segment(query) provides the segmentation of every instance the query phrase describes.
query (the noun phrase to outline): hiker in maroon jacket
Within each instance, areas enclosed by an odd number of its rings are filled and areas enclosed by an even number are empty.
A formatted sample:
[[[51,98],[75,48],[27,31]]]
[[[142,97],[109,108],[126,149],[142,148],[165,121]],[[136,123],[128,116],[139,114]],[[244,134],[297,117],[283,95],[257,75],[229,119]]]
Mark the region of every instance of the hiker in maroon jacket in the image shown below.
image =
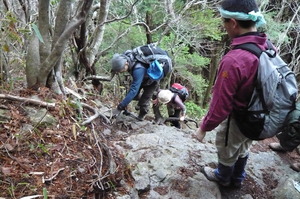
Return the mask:
[[[245,50],[239,49],[231,49],[221,60],[218,71],[217,76],[213,89],[211,102],[207,113],[200,123],[198,131],[196,133],[196,138],[202,142],[207,132],[215,129],[216,133],[216,145],[218,153],[218,165],[216,169],[209,167],[204,167],[200,169],[209,181],[216,181],[219,185],[228,186],[241,187],[242,183],[246,176],[245,169],[250,147],[252,143],[251,139],[247,138],[242,134],[237,126],[235,118],[230,114],[235,110],[239,110],[246,107],[249,101],[254,88],[254,83],[259,62],[258,58],[253,54]],[[265,20],[258,10],[255,0],[223,0],[219,9],[223,22],[225,28],[229,36],[232,40],[231,44],[231,48],[237,45],[250,42],[255,44],[262,49],[267,48],[267,38],[265,34],[257,32],[257,27],[264,24]],[[228,130],[228,136],[225,135]]]

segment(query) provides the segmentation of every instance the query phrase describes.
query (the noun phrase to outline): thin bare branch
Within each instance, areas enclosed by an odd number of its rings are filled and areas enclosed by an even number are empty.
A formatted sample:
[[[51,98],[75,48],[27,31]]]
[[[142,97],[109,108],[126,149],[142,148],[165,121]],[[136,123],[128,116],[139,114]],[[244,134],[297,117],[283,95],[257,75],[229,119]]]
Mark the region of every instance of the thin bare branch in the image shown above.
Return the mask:
[[[55,107],[55,103],[48,103],[43,101],[27,98],[16,96],[11,95],[7,94],[0,94],[0,99],[4,99],[18,101],[24,102],[26,104],[30,104],[39,106],[44,107],[54,108]]]
[[[109,76],[89,76],[84,79],[85,80],[94,80],[107,81],[111,81],[112,80],[112,76],[108,77]]]
[[[105,24],[114,22],[122,20],[126,18],[131,15],[133,11],[133,8],[135,5],[136,4],[141,0],[136,0],[132,5],[129,12],[124,16],[120,17],[121,18],[116,18],[109,20],[108,20],[102,23],[106,23]]]
[[[106,123],[110,124],[110,120],[103,114],[98,111],[98,109],[94,108],[91,106],[87,104],[83,103],[81,103],[83,107],[94,113],[94,115],[89,118],[82,123],[82,125],[85,125],[91,123],[93,120],[98,118],[99,117],[100,117],[104,119]]]

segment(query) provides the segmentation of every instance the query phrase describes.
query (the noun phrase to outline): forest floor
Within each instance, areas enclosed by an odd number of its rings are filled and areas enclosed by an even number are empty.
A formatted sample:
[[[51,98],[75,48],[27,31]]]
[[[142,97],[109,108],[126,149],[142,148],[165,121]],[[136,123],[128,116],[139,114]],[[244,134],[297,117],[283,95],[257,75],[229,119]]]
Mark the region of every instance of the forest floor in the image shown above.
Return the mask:
[[[34,94],[39,96],[41,100],[55,99],[57,106],[53,109],[47,110],[55,117],[58,122],[57,126],[35,126],[33,130],[25,131],[24,126],[30,123],[22,102],[0,99],[1,108],[9,111],[9,121],[0,123],[0,198],[21,198],[26,196],[41,195],[37,198],[42,198],[46,195],[50,198],[60,199],[77,198],[114,198],[114,192],[123,193],[127,192],[122,185],[122,181],[130,185],[134,183],[130,173],[130,168],[122,155],[118,151],[114,149],[110,142],[126,138],[124,136],[108,137],[96,135],[94,132],[102,132],[107,128],[115,132],[119,130],[117,126],[111,126],[106,124],[101,120],[94,120],[92,125],[87,125],[87,128],[79,128],[74,119],[77,114],[75,110],[62,99],[58,96],[52,94],[46,89],[42,89],[37,93],[27,90],[22,90],[18,92],[10,93],[16,96],[28,97]],[[271,193],[265,192],[251,178],[246,178],[245,182],[242,188],[233,190],[221,188],[222,198],[226,199],[237,198],[244,195],[249,194],[254,198],[272,198]],[[299,155],[295,152],[279,154],[287,165],[299,159]],[[275,138],[262,141],[252,147],[253,151],[267,150],[269,142],[275,141]],[[109,172],[111,166],[109,162],[113,159],[118,168],[118,172],[114,173]],[[271,178],[270,181],[264,183],[270,185],[270,190],[278,185]],[[94,99],[92,97],[86,101],[92,102]],[[101,178],[98,176],[105,176],[105,178]],[[268,181],[267,175],[265,180]]]

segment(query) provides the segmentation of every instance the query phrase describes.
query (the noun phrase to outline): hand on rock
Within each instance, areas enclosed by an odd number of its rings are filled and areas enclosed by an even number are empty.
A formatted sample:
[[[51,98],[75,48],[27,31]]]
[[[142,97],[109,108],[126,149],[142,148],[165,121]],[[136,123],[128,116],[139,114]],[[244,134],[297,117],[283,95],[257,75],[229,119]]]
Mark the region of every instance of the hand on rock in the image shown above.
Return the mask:
[[[120,116],[120,114],[122,110],[121,110],[117,108],[115,109],[113,109],[112,112],[112,117],[117,117],[119,114]]]
[[[206,131],[202,131],[200,127],[199,127],[195,134],[194,135],[194,136],[198,141],[203,142],[203,140],[206,134]]]

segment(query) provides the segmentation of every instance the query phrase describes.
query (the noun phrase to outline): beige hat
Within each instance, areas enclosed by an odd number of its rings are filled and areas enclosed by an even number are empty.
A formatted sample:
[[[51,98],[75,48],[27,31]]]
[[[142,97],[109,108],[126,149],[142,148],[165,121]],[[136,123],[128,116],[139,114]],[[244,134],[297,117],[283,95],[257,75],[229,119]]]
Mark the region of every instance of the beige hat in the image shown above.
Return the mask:
[[[160,103],[165,104],[169,103],[174,95],[174,93],[173,93],[169,90],[161,90],[158,94],[158,100]]]

